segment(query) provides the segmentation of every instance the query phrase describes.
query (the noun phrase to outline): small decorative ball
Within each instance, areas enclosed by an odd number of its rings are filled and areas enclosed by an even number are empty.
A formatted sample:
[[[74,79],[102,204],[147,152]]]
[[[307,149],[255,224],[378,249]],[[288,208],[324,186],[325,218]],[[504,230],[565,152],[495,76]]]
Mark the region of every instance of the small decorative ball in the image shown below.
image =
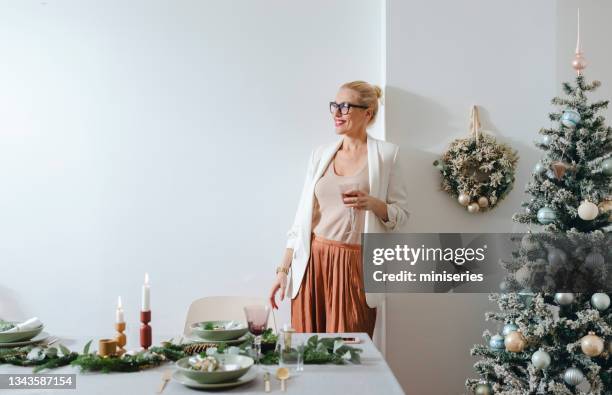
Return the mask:
[[[596,293],[592,295],[591,300],[591,305],[596,309],[600,311],[604,311],[605,310],[610,306],[610,301],[611,303],[610,297],[605,293]]]
[[[612,158],[607,158],[609,159],[605,159],[602,163],[603,174],[607,176],[612,176]]]
[[[499,285],[499,288],[502,293],[505,293],[509,288],[509,284],[505,281],[501,281]]]
[[[553,170],[552,169],[548,169],[545,174],[548,179],[554,179],[556,178]]]
[[[526,348],[527,343],[525,338],[520,331],[515,331],[509,333],[505,338],[504,342],[506,350],[510,352],[521,352]]]
[[[478,204],[481,208],[485,208],[489,206],[489,201],[487,197],[483,196],[480,196],[478,200]]]
[[[489,341],[489,347],[493,350],[503,350],[505,347],[504,341],[504,337],[500,335],[493,335]]]
[[[562,250],[558,248],[553,248],[548,251],[548,253],[547,258],[549,263],[552,265],[564,265],[567,261],[567,254]]]
[[[565,110],[562,115],[561,119],[561,123],[565,126],[572,129],[576,127],[580,121],[581,117],[579,113],[573,110]]]
[[[523,286],[528,286],[531,279],[532,274],[532,270],[528,267],[526,266],[522,266],[522,267],[515,271],[514,274],[514,278],[517,282]]]
[[[556,211],[549,207],[543,207],[539,209],[537,214],[537,218],[540,223],[545,225],[554,222],[556,219]]]
[[[593,332],[589,332],[588,335],[584,336],[580,341],[581,348],[584,354],[591,357],[595,357],[600,355],[604,349],[604,343],[603,339],[598,336]]]
[[[564,380],[568,385],[572,386],[576,386],[583,382],[585,378],[583,374],[579,369],[572,367],[573,368],[568,368],[564,373]]]
[[[521,239],[521,244],[522,248],[529,252],[529,251],[533,251],[537,249],[541,246],[534,235],[529,233],[526,233]]]
[[[530,306],[530,305],[533,300],[535,296],[535,292],[534,294],[530,289],[526,288],[518,292],[519,298],[523,304],[527,307]]]
[[[540,162],[537,162],[533,170],[533,173],[536,174],[542,174],[547,170],[545,166]]]
[[[468,206],[468,205],[470,202],[470,198],[467,194],[463,193],[460,193],[458,197],[458,202],[463,206]]]
[[[474,202],[472,203],[470,203],[467,208],[469,213],[477,213],[480,209],[480,207],[478,203]]]
[[[518,326],[512,323],[505,324],[502,330],[502,335],[505,336],[506,336],[512,332],[514,332],[518,330],[519,329]]]
[[[572,293],[556,293],[554,296],[554,300],[560,305],[564,306],[566,305],[570,305],[574,300],[574,294]]]
[[[585,258],[584,264],[588,267],[594,267],[603,266],[605,263],[605,259],[603,255],[597,252],[590,252]]]
[[[488,383],[481,383],[476,386],[474,394],[477,395],[493,395],[493,391],[491,387]]]
[[[552,136],[550,135],[543,135],[541,139],[541,144],[547,146],[549,146],[552,142]]]
[[[532,363],[536,369],[544,370],[545,369],[551,364],[551,358],[549,353],[541,349],[535,352],[534,352],[531,359]]]
[[[581,219],[588,221],[595,219],[599,213],[598,206],[593,203],[589,201],[585,200],[578,206],[578,214]]]
[[[581,52],[577,53],[572,61],[572,68],[575,70],[579,73],[587,67],[587,63],[585,59],[582,54]]]

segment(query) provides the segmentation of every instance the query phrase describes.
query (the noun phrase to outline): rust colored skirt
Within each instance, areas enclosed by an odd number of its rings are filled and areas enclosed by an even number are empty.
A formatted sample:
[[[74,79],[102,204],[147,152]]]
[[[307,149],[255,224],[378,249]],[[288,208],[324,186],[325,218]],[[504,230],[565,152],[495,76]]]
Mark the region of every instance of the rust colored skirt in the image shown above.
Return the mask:
[[[367,332],[372,338],[376,319],[376,308],[371,308],[367,305],[363,285],[363,279],[361,259],[361,246],[357,244],[347,244],[314,236],[311,240],[311,251],[309,260],[300,290],[291,303],[291,319],[292,327],[298,332],[325,332],[329,333],[346,332]]]

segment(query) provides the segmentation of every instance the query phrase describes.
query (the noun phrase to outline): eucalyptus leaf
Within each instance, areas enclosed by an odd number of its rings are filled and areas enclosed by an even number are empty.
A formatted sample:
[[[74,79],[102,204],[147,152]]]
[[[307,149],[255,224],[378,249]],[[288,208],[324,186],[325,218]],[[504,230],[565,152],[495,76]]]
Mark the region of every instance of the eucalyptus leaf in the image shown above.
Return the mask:
[[[84,345],[83,354],[87,355],[89,352],[90,346],[93,341],[93,339],[86,343],[85,347]]]
[[[71,352],[67,347],[62,344],[59,344],[58,346],[62,353],[62,355],[66,356],[70,354]]]

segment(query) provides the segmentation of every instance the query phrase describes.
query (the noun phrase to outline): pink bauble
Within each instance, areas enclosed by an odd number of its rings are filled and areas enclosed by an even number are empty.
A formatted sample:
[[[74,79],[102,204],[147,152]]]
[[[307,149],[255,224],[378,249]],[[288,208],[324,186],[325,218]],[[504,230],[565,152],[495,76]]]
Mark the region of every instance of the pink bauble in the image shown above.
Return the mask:
[[[572,62],[572,67],[577,71],[581,71],[587,67],[587,63],[582,54],[576,54],[576,55]]]

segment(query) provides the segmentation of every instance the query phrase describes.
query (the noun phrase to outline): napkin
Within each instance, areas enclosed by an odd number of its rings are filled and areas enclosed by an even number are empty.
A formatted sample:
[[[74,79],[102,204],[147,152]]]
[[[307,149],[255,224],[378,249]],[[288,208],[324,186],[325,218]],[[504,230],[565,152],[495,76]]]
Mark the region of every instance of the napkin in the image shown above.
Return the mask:
[[[37,318],[39,317],[33,317],[21,323],[17,324],[12,328],[6,331],[2,332],[3,333],[8,333],[19,332],[36,328],[42,325],[42,322]]]

